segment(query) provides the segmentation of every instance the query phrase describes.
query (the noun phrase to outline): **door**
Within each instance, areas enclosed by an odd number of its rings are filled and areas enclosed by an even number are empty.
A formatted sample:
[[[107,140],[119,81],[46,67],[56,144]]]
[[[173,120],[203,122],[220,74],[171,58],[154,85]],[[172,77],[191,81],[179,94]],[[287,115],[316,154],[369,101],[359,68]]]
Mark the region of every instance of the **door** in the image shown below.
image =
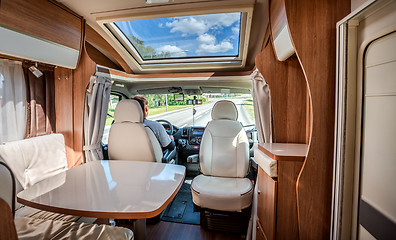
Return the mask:
[[[368,47],[364,59],[363,109],[362,128],[361,163],[360,188],[358,220],[358,239],[396,239],[396,122],[396,31],[373,41]]]

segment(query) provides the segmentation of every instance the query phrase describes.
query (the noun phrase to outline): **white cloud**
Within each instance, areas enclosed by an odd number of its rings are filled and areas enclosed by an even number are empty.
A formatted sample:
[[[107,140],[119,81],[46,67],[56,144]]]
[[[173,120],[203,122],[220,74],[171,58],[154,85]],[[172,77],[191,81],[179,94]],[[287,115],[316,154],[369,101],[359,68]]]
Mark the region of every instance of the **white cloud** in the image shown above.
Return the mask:
[[[183,57],[187,56],[186,50],[184,50],[176,46],[169,45],[165,45],[156,49],[157,52],[170,52],[171,56],[174,57]]]
[[[175,20],[171,22],[166,22],[166,26],[171,28],[170,32],[174,33],[175,32],[179,31],[183,33],[184,35],[187,34],[201,34],[207,31],[209,28],[203,21],[199,21],[192,17],[190,18],[183,18],[179,20]]]
[[[240,19],[240,13],[226,13],[222,14],[216,14],[197,16],[180,17],[176,18],[172,21],[166,23],[167,27],[171,28],[170,32],[181,32],[185,36],[188,34],[202,34],[206,32],[211,29],[222,27],[228,27],[232,25],[232,24]]]
[[[240,31],[239,27],[234,27],[233,26],[232,31],[235,35],[239,35],[239,31]]]
[[[163,23],[159,23],[158,26],[158,27],[163,28],[163,26],[164,28]]]
[[[211,45],[215,44],[216,40],[216,37],[212,35],[206,33],[202,35],[199,35],[198,39],[197,37],[198,42],[202,44],[213,44]]]
[[[199,45],[199,49],[195,52],[200,53],[213,53],[226,52],[232,49],[233,49],[233,45],[228,41],[223,41],[219,44],[201,44]]]

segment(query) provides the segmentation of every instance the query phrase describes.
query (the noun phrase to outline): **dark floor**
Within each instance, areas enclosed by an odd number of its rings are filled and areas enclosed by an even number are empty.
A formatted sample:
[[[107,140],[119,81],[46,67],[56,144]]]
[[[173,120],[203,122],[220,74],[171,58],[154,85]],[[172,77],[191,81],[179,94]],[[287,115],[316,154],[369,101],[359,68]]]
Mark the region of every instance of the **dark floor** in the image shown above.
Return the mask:
[[[189,224],[193,224],[200,225],[200,212],[194,212],[193,199],[192,201],[191,186],[192,178],[187,177],[184,182],[179,191],[175,197],[172,201],[166,208],[161,215],[161,219],[162,221],[182,223]]]
[[[240,235],[220,232],[208,231],[200,227],[200,225],[187,224],[161,221],[155,224],[147,224],[147,240],[244,240],[246,236]],[[119,226],[128,228],[132,230],[132,224],[123,221],[121,224],[116,224]],[[109,224],[108,219],[99,219],[94,223],[101,224]]]
[[[160,221],[160,222],[154,225],[147,224],[147,240],[200,240],[242,240],[246,238],[240,235],[230,234],[217,232],[207,231],[200,227],[200,225],[185,224],[181,223],[169,222]]]

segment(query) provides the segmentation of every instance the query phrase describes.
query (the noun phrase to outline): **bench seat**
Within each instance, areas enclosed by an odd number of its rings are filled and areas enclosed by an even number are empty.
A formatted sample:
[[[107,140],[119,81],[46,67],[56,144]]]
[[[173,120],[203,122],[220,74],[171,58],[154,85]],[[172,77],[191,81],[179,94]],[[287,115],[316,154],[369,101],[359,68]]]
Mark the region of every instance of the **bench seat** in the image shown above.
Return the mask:
[[[127,228],[110,226],[108,225],[99,225],[95,224],[71,222],[54,220],[48,220],[25,217],[15,217],[14,221],[16,229],[18,235],[18,239],[56,239],[133,239],[133,232]]]

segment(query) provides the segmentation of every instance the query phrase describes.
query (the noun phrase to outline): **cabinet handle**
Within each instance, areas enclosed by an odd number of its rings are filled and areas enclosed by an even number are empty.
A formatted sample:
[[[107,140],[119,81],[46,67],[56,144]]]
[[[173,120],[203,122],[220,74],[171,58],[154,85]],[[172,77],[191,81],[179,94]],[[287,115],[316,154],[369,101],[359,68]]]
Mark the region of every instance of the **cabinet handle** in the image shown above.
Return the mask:
[[[259,196],[261,193],[261,192],[258,188],[257,193]]]

